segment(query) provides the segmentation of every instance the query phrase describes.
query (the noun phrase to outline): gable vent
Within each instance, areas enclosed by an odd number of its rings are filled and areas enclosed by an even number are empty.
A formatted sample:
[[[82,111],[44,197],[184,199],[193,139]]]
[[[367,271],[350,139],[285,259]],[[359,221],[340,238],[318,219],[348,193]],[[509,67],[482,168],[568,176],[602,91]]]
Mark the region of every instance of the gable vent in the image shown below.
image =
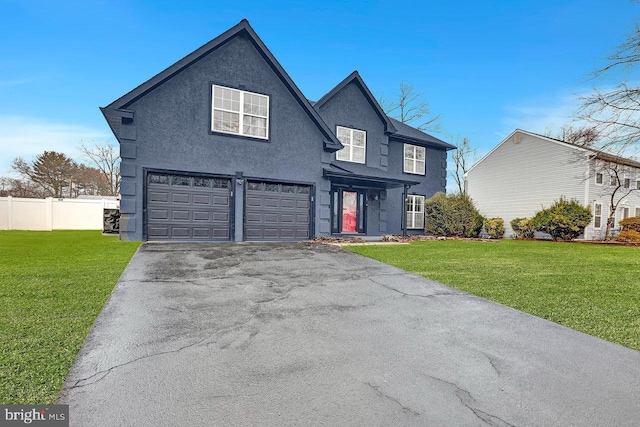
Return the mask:
[[[516,144],[520,142],[521,141],[521,137],[520,134],[516,134],[514,137],[514,143]]]

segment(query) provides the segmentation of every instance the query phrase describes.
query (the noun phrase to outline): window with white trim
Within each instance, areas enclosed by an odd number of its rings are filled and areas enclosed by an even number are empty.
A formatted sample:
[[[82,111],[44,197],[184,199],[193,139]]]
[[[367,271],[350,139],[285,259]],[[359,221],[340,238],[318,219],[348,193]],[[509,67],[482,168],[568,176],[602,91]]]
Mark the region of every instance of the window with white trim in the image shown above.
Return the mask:
[[[406,212],[406,224],[408,229],[424,229],[424,203],[425,197],[420,195],[407,195]]]
[[[636,182],[636,189],[640,190],[640,180],[639,178]]]
[[[629,178],[625,178],[624,181],[624,188],[626,189],[630,188],[630,182],[631,180]]]
[[[213,101],[212,110],[212,131],[250,136],[255,138],[268,139],[269,115],[269,98],[268,96],[220,86],[212,85],[212,97]]]
[[[604,184],[603,183],[603,174],[601,173],[596,173],[595,176],[595,184],[600,185]]]
[[[343,144],[344,148],[336,152],[336,159],[339,160],[364,164],[366,157],[366,131],[354,129],[338,126],[336,132],[338,140]]]
[[[404,172],[414,174],[425,175],[425,168],[426,148],[424,147],[407,144],[404,144]]]
[[[617,186],[618,184],[618,180],[616,176],[615,175],[611,175],[610,178],[610,185],[613,186]]]
[[[630,209],[629,207],[623,207],[622,206],[621,211],[620,219],[623,220],[629,217]]]
[[[602,225],[602,204],[598,203],[594,203],[594,228],[596,229],[600,229]]]
[[[635,207],[635,215],[636,217],[640,217],[640,207]]]

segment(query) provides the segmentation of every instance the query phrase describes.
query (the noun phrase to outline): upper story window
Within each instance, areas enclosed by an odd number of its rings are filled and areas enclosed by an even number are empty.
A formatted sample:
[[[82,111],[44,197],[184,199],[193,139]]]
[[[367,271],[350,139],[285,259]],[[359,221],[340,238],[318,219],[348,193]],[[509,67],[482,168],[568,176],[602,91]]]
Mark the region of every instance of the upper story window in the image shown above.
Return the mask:
[[[365,164],[366,155],[366,131],[337,126],[337,138],[344,146],[344,148],[336,152],[336,159],[339,160]]]
[[[596,173],[595,176],[595,183],[599,185],[602,185],[603,183],[603,174],[601,173]]]
[[[618,184],[618,180],[616,176],[615,175],[611,175],[610,178],[610,185],[613,186],[617,186]]]
[[[426,148],[424,147],[407,144],[404,144],[404,172],[414,174],[425,175],[425,168]]]
[[[624,181],[624,188],[628,189],[629,187],[630,189],[630,180],[631,182],[630,178],[625,178]]]
[[[269,114],[269,97],[267,96],[225,87],[213,85],[212,90],[213,105],[212,112],[212,131],[244,135],[264,139],[268,139]]]

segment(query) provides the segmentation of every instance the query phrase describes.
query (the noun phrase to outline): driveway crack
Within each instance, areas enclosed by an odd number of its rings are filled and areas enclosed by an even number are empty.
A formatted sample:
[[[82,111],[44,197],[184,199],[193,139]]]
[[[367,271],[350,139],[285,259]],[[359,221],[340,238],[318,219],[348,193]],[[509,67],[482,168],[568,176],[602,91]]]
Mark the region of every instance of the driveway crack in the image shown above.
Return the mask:
[[[363,383],[368,386],[374,390],[379,396],[390,400],[402,408],[403,411],[410,413],[416,416],[420,416],[421,414],[409,407],[404,405],[399,401],[393,397],[385,393],[380,390],[380,386],[376,386],[368,382]]]
[[[451,291],[436,292],[428,295],[407,293],[391,286],[381,283],[369,277],[368,280],[378,285],[395,292],[401,294],[403,298],[406,296],[411,297],[430,298],[440,296],[448,296],[463,295],[461,292]]]
[[[81,388],[87,386],[95,384],[101,381],[115,370],[140,361],[143,360],[163,355],[177,353],[182,351],[199,345],[209,340],[218,333],[244,326],[253,320],[257,316],[253,315],[251,318],[244,322],[242,322],[219,329],[203,338],[190,344],[184,346],[177,349],[164,351],[143,356],[137,358],[114,366],[105,370],[99,371],[88,377],[77,380],[69,389]],[[93,382],[89,380],[96,378]]]
[[[464,406],[468,409],[479,419],[488,425],[495,427],[515,427],[515,426],[500,418],[476,408],[477,401],[473,397],[469,391],[462,388],[455,383],[447,381],[437,377],[426,375],[428,378],[450,386],[454,388],[454,393],[461,403]]]

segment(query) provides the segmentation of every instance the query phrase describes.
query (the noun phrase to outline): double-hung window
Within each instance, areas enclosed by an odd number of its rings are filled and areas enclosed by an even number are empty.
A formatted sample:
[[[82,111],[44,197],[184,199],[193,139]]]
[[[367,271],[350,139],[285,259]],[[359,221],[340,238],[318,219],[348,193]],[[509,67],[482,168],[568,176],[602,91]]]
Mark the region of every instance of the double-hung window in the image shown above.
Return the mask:
[[[424,203],[425,197],[420,195],[407,195],[406,222],[408,229],[424,229]]]
[[[603,183],[603,174],[601,173],[596,173],[595,176],[595,183],[598,185],[602,185]]]
[[[602,225],[602,204],[599,203],[595,203],[594,208],[594,228],[596,229],[600,229]]]
[[[366,157],[366,131],[354,129],[338,126],[336,131],[338,140],[343,144],[344,148],[336,152],[336,159],[339,160],[364,164]]]
[[[620,219],[623,220],[630,217],[630,208],[628,207],[623,207],[622,206],[621,211]]]
[[[269,96],[213,85],[212,90],[213,107],[212,110],[212,131],[243,135],[263,139],[268,139],[269,115]]]
[[[425,166],[426,148],[424,147],[407,144],[404,144],[404,172],[407,173],[422,175],[425,175]]]

